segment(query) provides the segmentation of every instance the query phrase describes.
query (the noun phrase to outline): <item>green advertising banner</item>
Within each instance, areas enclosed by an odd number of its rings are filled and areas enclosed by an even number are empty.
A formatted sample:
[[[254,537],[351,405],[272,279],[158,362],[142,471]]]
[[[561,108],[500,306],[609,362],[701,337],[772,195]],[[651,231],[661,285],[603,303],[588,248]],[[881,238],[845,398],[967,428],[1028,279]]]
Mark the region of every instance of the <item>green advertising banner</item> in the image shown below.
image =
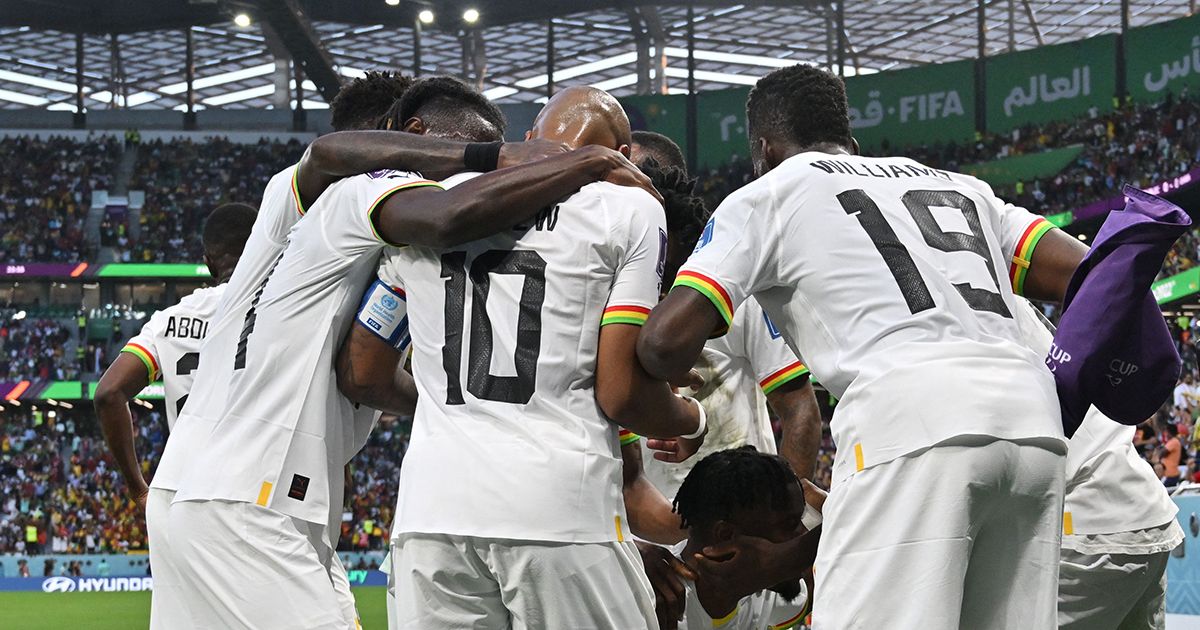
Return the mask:
[[[865,149],[878,149],[886,143],[891,148],[931,143],[970,140],[975,134],[975,107],[973,60],[916,67],[902,70],[850,77],[845,80],[853,134]]]
[[[1151,286],[1152,292],[1159,305],[1171,303],[1200,291],[1200,268],[1194,268],[1176,275],[1154,282]]]
[[[675,141],[687,156],[686,135],[687,96],[683,94],[675,95],[660,95],[628,96],[618,99],[629,118],[633,130],[646,130],[661,133]]]
[[[746,120],[746,102],[749,92],[748,87],[701,92],[697,95],[697,110],[698,166],[700,170],[717,167],[728,162],[735,156],[749,156],[749,149]]]
[[[1074,221],[1074,215],[1070,210],[1065,212],[1048,215],[1043,215],[1045,219],[1056,227],[1062,228],[1070,224]]]
[[[116,263],[103,266],[96,275],[100,277],[122,277],[137,278],[160,277],[189,278],[210,278],[209,270],[205,264],[171,263]]]
[[[1130,96],[1137,101],[1159,101],[1169,93],[1178,94],[1184,88],[1200,89],[1200,14],[1191,17],[1128,30],[1126,45],[1127,84]]]
[[[1116,35],[1104,35],[1076,42],[1038,48],[989,58],[986,63],[987,129],[993,132],[1004,132],[1023,125],[1064,119],[1083,114],[1093,107],[1100,111],[1111,110],[1116,89],[1115,70]]]
[[[47,384],[45,388],[37,394],[36,399],[43,400],[74,400],[94,398],[98,383],[92,382],[87,384],[88,390],[86,396],[83,395],[83,387],[80,381],[54,381]],[[148,384],[135,398],[153,400],[159,400],[164,398],[164,387],[161,381]]]
[[[1082,145],[1072,145],[1064,148],[1010,157],[978,164],[968,165],[962,168],[962,172],[976,177],[994,186],[1012,184],[1016,182],[1048,177],[1058,174],[1076,158],[1082,150]]]

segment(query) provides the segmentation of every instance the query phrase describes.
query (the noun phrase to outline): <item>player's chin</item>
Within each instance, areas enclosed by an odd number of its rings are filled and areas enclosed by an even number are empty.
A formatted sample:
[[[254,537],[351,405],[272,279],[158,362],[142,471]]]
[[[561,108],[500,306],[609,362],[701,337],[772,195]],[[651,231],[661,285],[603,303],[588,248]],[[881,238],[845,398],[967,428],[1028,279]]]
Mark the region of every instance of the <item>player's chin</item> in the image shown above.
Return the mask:
[[[786,602],[790,603],[803,593],[803,583],[799,580],[792,580],[777,584],[769,590],[778,594],[783,597]]]

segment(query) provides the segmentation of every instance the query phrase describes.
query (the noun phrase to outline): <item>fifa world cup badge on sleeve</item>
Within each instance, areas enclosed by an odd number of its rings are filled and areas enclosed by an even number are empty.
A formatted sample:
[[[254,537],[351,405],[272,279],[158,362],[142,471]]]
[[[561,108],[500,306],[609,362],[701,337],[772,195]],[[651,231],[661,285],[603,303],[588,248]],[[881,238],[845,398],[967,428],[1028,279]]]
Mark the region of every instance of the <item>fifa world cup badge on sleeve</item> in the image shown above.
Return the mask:
[[[356,319],[359,324],[397,349],[402,351],[408,346],[410,339],[405,295],[402,291],[389,286],[377,279],[368,290],[360,306]]]

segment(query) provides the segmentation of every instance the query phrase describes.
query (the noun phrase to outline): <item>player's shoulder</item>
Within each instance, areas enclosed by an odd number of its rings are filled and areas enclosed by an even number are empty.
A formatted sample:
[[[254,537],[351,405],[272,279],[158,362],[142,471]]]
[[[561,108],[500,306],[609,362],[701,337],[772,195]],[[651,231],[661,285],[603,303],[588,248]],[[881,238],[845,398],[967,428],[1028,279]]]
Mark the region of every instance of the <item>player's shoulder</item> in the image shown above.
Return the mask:
[[[661,211],[661,204],[647,191],[638,187],[618,185],[605,181],[598,181],[585,186],[569,199],[581,201],[594,201],[602,203],[612,211],[617,211],[629,209],[636,210],[651,208],[657,208]]]
[[[182,313],[188,313],[203,316],[212,315],[224,294],[227,283],[223,283],[219,285],[199,289],[184,297],[176,304],[163,311],[171,314]]]

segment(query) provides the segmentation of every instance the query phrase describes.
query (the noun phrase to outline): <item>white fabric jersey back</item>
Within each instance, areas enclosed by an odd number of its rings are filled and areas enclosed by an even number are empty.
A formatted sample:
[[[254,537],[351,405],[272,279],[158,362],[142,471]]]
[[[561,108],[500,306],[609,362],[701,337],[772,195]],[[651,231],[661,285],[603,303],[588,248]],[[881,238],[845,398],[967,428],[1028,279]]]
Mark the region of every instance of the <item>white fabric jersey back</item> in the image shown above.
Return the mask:
[[[215,499],[255,503],[303,520],[323,524],[330,522],[330,505],[341,506],[343,466],[352,454],[359,436],[352,421],[347,423],[349,403],[337,390],[332,361],[384,244],[375,233],[370,214],[388,196],[408,187],[436,185],[410,173],[383,171],[344,179],[329,188],[291,232],[286,250],[265,276],[240,324],[226,320],[213,330],[202,361],[229,371],[228,390],[214,399],[225,401],[202,411],[214,425],[202,451],[196,454],[179,488],[176,501]]]
[[[611,542],[629,537],[623,506],[617,428],[598,409],[593,390],[599,332],[603,316],[624,323],[640,323],[657,300],[665,251],[665,222],[661,207],[644,191],[597,182],[510,231],[445,252],[416,247],[389,250],[380,268],[381,281],[407,290],[414,370],[420,395],[410,444],[402,471],[395,531],[560,542]]]
[[[833,480],[962,435],[984,435],[1004,439],[1063,439],[1054,385],[1040,358],[1021,344],[1012,315],[1014,288],[1005,274],[1014,258],[1024,265],[1014,276],[1020,284],[1036,237],[1045,232],[1044,219],[998,200],[986,185],[970,177],[927,168],[909,159],[804,153],[788,159],[766,175],[729,196],[720,206],[676,282],[706,294],[729,324],[737,307],[753,294],[817,379],[842,400],[830,425],[839,450]]]
[[[287,244],[287,237],[292,227],[304,214],[293,185],[297,165],[293,165],[274,175],[267,185],[253,228],[229,282],[225,283],[225,290],[210,326],[210,332],[219,328],[241,327],[256,292]],[[195,401],[192,408],[182,407],[179,412],[182,419],[173,430],[173,439],[168,442],[151,484],[155,488],[176,490],[183,471],[189,467],[192,458],[212,430],[212,415],[222,408],[232,370],[229,365],[204,365],[195,374],[194,387],[189,399]]]
[[[644,471],[648,479],[668,498],[674,497],[683,481],[696,463],[713,452],[750,444],[763,453],[778,453],[767,409],[766,393],[807,372],[780,335],[773,331],[757,301],[751,298],[736,313],[728,334],[708,341],[695,368],[705,380],[705,385],[693,395],[705,408],[709,431],[700,450],[686,461],[676,464],[663,462],[653,458],[652,453],[642,441]]]
[[[151,382],[161,376],[165,392],[168,427],[173,433],[179,411],[186,401],[193,384],[194,372],[199,365],[200,351],[227,284],[196,290],[175,305],[155,313],[138,334],[127,342],[122,351],[136,356],[146,364]]]

